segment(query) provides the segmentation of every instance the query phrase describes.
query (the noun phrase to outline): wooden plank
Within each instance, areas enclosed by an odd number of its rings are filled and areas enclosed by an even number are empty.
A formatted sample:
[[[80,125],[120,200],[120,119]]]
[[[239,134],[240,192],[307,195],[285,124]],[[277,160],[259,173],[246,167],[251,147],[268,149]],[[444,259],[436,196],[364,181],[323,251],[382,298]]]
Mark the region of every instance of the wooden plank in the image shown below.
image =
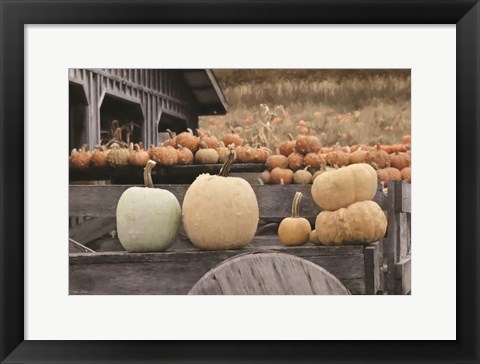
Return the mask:
[[[176,248],[179,250],[155,253],[101,252],[93,254],[81,253],[70,253],[70,294],[186,294],[196,281],[210,269],[225,260],[243,253],[254,252],[279,252],[298,256],[310,261],[324,268],[342,281],[352,294],[365,294],[365,276],[363,246],[344,246],[334,247],[316,246],[311,244],[298,247],[282,247],[276,239],[270,240],[269,246],[266,237],[256,238],[255,245],[259,240],[262,245],[255,246],[251,245],[241,250],[213,251],[202,251],[187,245]],[[128,285],[134,285],[130,291]]]
[[[408,218],[408,214],[401,211],[398,215],[398,232],[399,236],[398,241],[399,246],[398,247],[398,252],[397,261],[400,261],[405,258],[409,253],[410,239],[410,228]]]
[[[378,242],[369,246],[365,247],[365,276],[366,294],[372,295],[376,295],[381,289],[381,285],[380,258],[380,253],[379,244]]]
[[[411,213],[411,184],[407,182],[399,180],[400,181],[391,181],[395,186],[394,192],[395,206],[395,212],[400,212]],[[390,186],[389,189],[390,192]]]
[[[328,259],[332,256],[342,260],[348,257],[363,256],[364,250],[364,246],[318,246],[311,244],[294,247],[286,247],[279,244],[278,239],[272,239],[269,245],[263,238],[259,239],[255,238],[254,243],[242,249],[236,250],[216,250],[212,251],[200,250],[192,245],[185,246],[177,242],[169,250],[162,252],[136,253],[130,253],[125,251],[113,252],[106,252],[94,254],[81,255],[70,255],[70,264],[114,264],[129,263],[164,262],[170,260],[187,260],[192,259],[203,260],[226,259],[238,254],[255,251],[276,251],[305,257],[322,258]],[[355,277],[363,277],[363,266]],[[264,240],[261,244],[256,242]]]
[[[301,207],[301,215],[307,218],[313,223],[317,215],[320,213],[321,209],[316,205],[311,196],[311,185],[251,185],[257,197],[260,213],[260,217],[268,221],[280,221],[284,218],[291,215],[291,202],[296,191],[302,192],[303,196]],[[70,185],[69,192],[69,216],[81,216],[114,217],[118,200],[123,192],[132,185],[116,185],[92,186]],[[182,205],[184,196],[189,185],[179,184],[155,185],[154,186],[156,187],[168,190],[173,193]],[[101,205],[97,201],[102,201]]]
[[[395,277],[394,266],[397,261],[398,241],[398,230],[397,215],[395,211],[397,187],[402,186],[396,181],[390,181],[388,185],[387,216],[388,221],[386,238],[382,241],[384,242],[383,249],[383,259],[384,291],[389,294],[395,294]]]
[[[69,237],[84,245],[107,234],[112,231],[116,229],[116,221],[115,217],[95,217],[97,218],[92,218],[70,228],[69,231]]]
[[[94,264],[80,264],[70,265],[69,278],[69,293],[73,295],[81,294],[96,295],[119,295],[123,294],[132,295],[146,295],[150,294],[169,295],[186,295],[193,285],[207,272],[222,261],[223,259],[216,260],[199,260],[168,262],[162,264],[154,263]],[[365,294],[365,284],[363,278],[341,278],[334,274],[352,294]]]
[[[346,295],[350,294],[340,281],[334,276],[323,268],[304,259],[289,254],[275,253],[251,253],[249,254],[242,254],[223,262],[218,266],[211,270],[198,281],[189,292],[189,294],[199,295]]]
[[[395,279],[396,277],[395,293],[399,295],[411,294],[411,259],[412,258],[408,257],[395,264]]]

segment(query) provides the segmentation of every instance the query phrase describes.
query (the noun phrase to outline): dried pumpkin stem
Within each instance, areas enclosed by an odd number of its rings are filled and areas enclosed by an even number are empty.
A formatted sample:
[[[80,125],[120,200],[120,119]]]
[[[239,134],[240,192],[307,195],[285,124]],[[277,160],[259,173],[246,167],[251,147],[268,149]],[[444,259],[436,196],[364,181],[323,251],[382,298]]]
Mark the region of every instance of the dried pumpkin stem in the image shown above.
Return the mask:
[[[230,170],[232,164],[235,158],[234,147],[231,145],[228,146],[229,152],[228,156],[227,158],[222,166],[220,171],[219,174],[220,176],[227,177]]]
[[[151,174],[153,168],[156,164],[156,162],[152,160],[149,160],[146,165],[144,169],[144,176],[143,174],[144,179],[144,183],[145,187],[149,188],[153,188],[153,182]]]
[[[300,204],[302,197],[303,196],[301,192],[296,192],[292,203],[292,217],[295,218],[300,217]]]

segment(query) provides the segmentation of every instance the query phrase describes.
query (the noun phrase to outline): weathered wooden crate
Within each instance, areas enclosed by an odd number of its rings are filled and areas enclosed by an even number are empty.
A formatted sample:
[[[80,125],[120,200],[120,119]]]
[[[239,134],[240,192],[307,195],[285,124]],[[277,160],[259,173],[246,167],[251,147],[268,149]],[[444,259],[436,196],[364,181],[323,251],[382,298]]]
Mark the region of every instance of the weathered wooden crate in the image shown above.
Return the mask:
[[[404,217],[396,217],[408,208],[398,208],[398,202],[408,205],[402,196],[409,196],[410,186],[403,182],[394,182],[387,197],[380,189],[374,199],[387,212],[390,225],[386,238],[381,241],[367,246],[359,245],[332,247],[309,244],[298,247],[283,247],[275,234],[278,223],[285,217],[290,215],[290,202],[297,190],[303,193],[301,213],[313,224],[320,210],[313,201],[310,191],[311,186],[290,185],[286,186],[269,186],[253,185],[260,209],[260,224],[253,242],[243,250],[201,251],[192,245],[181,230],[176,243],[167,252],[151,253],[130,253],[123,251],[86,252],[70,253],[70,269],[69,286],[70,294],[186,294],[201,277],[224,260],[248,252],[281,252],[301,257],[321,266],[338,278],[352,294],[407,294],[410,290],[408,263],[403,261],[409,258],[409,239],[405,238]],[[70,229],[70,236],[88,246],[90,242],[114,229],[116,204],[122,192],[130,186],[125,185],[99,186],[72,186],[70,188],[70,217],[88,216],[93,217]],[[157,185],[156,187],[168,189],[182,202],[188,185]],[[108,237],[105,241],[113,247],[116,240]]]

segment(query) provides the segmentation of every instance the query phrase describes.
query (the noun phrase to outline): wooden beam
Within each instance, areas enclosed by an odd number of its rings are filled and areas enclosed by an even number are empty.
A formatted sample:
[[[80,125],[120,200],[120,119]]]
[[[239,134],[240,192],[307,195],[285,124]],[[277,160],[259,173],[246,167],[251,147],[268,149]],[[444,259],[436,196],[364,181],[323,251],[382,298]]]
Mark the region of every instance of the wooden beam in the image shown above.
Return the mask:
[[[411,294],[411,259],[412,258],[408,257],[395,264],[395,278],[396,282],[395,287],[395,293],[399,295]]]
[[[366,290],[366,294],[372,295],[376,295],[378,291],[382,290],[381,283],[381,276],[380,265],[381,261],[380,250],[380,242],[375,243],[365,247],[365,272]]]
[[[177,250],[176,243],[169,251],[154,253],[98,252],[94,254],[82,253],[70,253],[70,282],[69,289],[71,294],[187,294],[191,287],[208,271],[223,261],[243,253],[254,252],[280,252],[301,257],[322,267],[338,278],[349,289],[352,294],[365,294],[364,246],[347,246],[331,247],[308,244],[298,247],[285,247],[281,245],[277,237],[256,237],[251,245],[241,250],[209,251],[198,250],[194,247],[182,247]]]

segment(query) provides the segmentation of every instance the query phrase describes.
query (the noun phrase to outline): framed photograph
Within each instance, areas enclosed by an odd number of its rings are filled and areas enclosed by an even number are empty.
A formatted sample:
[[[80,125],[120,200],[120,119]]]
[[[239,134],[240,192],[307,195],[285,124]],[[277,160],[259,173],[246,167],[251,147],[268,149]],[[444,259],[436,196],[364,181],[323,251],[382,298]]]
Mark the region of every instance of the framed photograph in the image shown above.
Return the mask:
[[[207,2],[190,2],[2,2],[1,77],[1,226],[1,363],[60,362],[256,362],[260,361],[321,362],[478,362],[478,220],[479,57],[480,7],[477,1],[451,2],[253,2]],[[363,173],[362,194],[350,198],[351,187],[341,191],[337,183],[347,169]],[[331,190],[329,178],[338,175]],[[346,215],[360,208],[353,219]],[[291,230],[302,219],[302,228]]]

